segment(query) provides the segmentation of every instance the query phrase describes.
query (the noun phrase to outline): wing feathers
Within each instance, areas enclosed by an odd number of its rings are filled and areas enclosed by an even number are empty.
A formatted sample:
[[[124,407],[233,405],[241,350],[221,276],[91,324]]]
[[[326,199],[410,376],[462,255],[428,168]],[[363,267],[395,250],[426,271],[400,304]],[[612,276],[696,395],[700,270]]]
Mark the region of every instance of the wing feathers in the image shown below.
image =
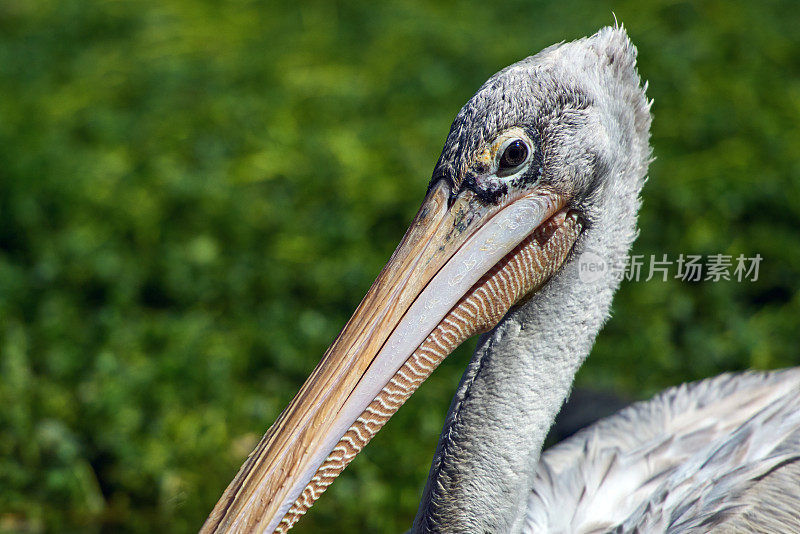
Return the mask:
[[[649,532],[718,532],[769,532],[757,529],[784,520],[785,512],[800,508],[800,368],[780,371],[730,374],[666,390],[651,400],[633,405],[562,442],[542,455],[529,500],[525,531],[538,533]]]

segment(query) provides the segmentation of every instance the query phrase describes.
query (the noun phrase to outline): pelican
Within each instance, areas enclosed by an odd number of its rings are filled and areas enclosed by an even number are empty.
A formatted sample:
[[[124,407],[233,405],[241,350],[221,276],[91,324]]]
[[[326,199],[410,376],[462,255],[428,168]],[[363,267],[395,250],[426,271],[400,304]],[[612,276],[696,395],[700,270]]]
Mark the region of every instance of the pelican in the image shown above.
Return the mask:
[[[650,104],[636,68],[636,50],[621,27],[614,26],[574,42],[554,45],[493,75],[456,115],[423,202],[407,233],[346,325],[295,397],[253,451],[204,524],[203,532],[287,532],[403,403],[457,345],[474,334],[483,334],[455,394],[439,441],[412,532],[671,532],[800,532],[800,370],[731,374],[675,388],[609,417],[541,454],[542,443],[599,331],[607,318],[619,278],[609,267],[583,277],[582,258],[624,259],[636,235],[636,218],[649,161]]]

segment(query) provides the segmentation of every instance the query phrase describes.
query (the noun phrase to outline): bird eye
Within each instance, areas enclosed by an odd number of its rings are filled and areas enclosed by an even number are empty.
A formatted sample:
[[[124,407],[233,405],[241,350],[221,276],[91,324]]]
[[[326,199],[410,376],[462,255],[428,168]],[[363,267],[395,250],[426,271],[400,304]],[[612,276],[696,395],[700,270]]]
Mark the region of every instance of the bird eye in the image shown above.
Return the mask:
[[[527,160],[528,154],[528,148],[522,140],[517,139],[510,143],[504,150],[500,158],[498,168],[498,173],[503,174],[509,174],[514,171]]]

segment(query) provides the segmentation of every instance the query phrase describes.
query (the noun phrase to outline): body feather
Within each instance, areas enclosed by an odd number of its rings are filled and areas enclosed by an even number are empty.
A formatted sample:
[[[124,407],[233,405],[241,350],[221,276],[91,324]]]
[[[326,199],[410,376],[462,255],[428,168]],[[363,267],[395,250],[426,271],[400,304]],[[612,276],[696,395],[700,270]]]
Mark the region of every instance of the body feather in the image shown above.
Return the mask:
[[[541,457],[529,498],[525,531],[542,533],[665,532],[674,534],[708,532],[800,532],[800,420],[800,368],[779,371],[730,374],[668,389],[651,400],[634,404],[546,451]]]

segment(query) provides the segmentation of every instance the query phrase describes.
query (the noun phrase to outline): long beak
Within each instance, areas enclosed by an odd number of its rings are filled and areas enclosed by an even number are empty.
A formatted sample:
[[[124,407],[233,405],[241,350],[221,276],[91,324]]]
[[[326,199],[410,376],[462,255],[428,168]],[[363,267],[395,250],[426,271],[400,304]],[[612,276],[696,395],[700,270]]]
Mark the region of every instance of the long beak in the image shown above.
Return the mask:
[[[201,532],[286,532],[446,355],[469,336],[492,328],[511,307],[540,286],[563,263],[580,231],[579,220],[564,209],[565,199],[554,192],[541,187],[497,205],[486,205],[469,191],[463,192],[449,205],[449,187],[440,181],[429,193],[407,233],[346,325],[300,390],[248,458],[215,507]]]

